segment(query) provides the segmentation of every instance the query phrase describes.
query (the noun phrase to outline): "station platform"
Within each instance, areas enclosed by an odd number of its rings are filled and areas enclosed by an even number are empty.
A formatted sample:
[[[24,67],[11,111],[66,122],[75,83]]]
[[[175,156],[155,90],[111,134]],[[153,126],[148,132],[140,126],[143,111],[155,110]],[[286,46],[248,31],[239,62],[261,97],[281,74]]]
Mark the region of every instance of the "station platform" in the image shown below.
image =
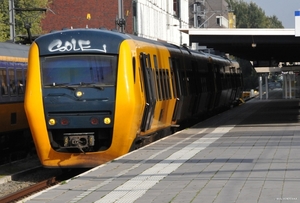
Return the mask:
[[[282,91],[273,90],[269,92],[269,100],[255,98],[237,107],[210,118],[194,126],[176,133],[172,135],[103,165],[92,169],[60,185],[55,186],[21,201],[29,203],[60,203],[64,202],[75,203],[84,203],[130,202],[143,203],[147,202],[162,203],[204,202],[223,203],[253,203],[300,202],[300,131],[299,114],[300,110],[299,99],[282,99]]]

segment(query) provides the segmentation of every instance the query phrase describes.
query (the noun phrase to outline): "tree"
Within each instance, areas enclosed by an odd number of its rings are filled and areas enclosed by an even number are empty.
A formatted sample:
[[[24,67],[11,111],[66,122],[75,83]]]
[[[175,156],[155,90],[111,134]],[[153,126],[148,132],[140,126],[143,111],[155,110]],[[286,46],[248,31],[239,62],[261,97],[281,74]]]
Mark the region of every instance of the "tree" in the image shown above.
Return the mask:
[[[231,7],[233,10],[236,17],[236,27],[239,28],[283,28],[282,22],[278,20],[279,19],[275,16],[270,16],[272,17],[266,16],[266,15],[264,11],[254,3],[252,2],[248,4],[242,0],[227,0],[227,3],[232,6]]]
[[[236,17],[236,28],[283,28],[282,22],[278,20],[277,16],[266,16],[264,11],[254,3],[252,2],[249,4],[241,0],[227,0],[227,2],[231,7]],[[242,69],[243,75],[244,86],[244,90],[249,90],[255,88],[258,84],[258,77],[256,72],[253,68],[252,64],[248,61],[241,59],[237,59]]]
[[[26,24],[30,26],[30,30],[32,34],[41,34],[41,26],[40,22],[45,13],[38,11],[30,11],[37,8],[46,8],[47,4],[48,4],[48,0],[14,0],[15,16],[15,31],[16,35],[27,36],[27,31],[25,27]],[[9,0],[0,0],[0,41],[6,41],[10,39],[10,35],[9,4]],[[15,39],[16,41],[20,40],[20,36]]]

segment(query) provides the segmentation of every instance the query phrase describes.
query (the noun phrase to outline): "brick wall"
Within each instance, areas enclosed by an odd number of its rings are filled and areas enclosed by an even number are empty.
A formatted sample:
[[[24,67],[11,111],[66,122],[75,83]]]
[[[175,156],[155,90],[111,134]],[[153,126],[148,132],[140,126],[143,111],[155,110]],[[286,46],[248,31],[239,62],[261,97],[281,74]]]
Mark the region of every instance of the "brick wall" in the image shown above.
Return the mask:
[[[47,33],[53,30],[60,30],[64,28],[84,28],[87,26],[90,28],[97,28],[104,27],[110,30],[116,28],[115,21],[118,14],[118,0],[52,0],[48,7],[45,17],[42,21],[42,25],[43,33]],[[125,33],[133,33],[132,18],[132,0],[123,0],[124,8],[124,16],[128,10],[129,15],[127,17],[125,16],[126,22]],[[91,18],[89,21],[87,18],[87,14],[90,14]]]

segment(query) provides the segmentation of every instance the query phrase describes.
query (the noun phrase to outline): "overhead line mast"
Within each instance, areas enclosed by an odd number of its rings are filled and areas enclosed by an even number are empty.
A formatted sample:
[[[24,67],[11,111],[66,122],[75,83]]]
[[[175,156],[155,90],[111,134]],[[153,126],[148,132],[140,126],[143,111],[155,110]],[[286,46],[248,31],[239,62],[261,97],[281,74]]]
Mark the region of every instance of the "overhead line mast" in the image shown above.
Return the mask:
[[[15,12],[30,12],[34,11],[35,12],[37,11],[42,12],[46,12],[47,9],[43,8],[15,8],[14,1],[15,0],[9,0],[9,8],[10,32],[10,40],[14,43],[16,42],[16,38],[15,23]],[[24,28],[25,28],[28,34],[28,40],[31,44],[33,40],[30,29],[31,27],[31,23],[29,22],[25,22],[24,24]]]
[[[124,17],[124,13],[123,9],[124,11],[123,4],[123,0],[118,0],[118,17],[117,17],[115,22],[118,27],[119,25],[119,30],[120,32],[124,32],[125,30],[126,21]]]
[[[15,15],[14,0],[9,0],[9,16],[10,24],[9,22],[10,26],[10,40],[13,42],[15,42]]]

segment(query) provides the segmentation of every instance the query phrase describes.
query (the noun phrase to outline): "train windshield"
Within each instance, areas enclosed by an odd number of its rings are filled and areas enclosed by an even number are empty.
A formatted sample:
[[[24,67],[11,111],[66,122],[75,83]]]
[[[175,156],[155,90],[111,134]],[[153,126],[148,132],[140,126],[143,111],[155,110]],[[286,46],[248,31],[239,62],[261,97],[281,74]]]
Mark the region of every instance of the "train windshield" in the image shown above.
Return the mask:
[[[65,56],[45,57],[41,58],[42,77],[44,86],[69,85],[89,85],[87,84],[96,85],[115,85],[116,81],[117,56],[105,55],[64,55]]]

